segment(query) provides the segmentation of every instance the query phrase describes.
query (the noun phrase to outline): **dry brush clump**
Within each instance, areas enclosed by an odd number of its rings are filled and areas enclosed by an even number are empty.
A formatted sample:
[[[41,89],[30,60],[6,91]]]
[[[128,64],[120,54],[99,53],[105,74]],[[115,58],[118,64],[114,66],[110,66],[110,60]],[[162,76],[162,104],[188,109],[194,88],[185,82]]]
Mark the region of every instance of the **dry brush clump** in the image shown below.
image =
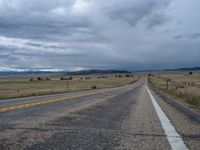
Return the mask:
[[[37,80],[39,81],[44,80],[42,77],[38,77]]]
[[[120,75],[115,75],[116,78],[120,78],[125,77],[123,75],[119,74]]]
[[[100,79],[105,79],[109,77],[107,76],[100,76],[96,78]]]
[[[68,79],[64,77],[60,77],[60,80],[66,80]]]
[[[73,77],[68,77],[67,80],[73,80]]]
[[[189,72],[189,75],[192,75],[193,73],[194,72]]]
[[[73,77],[60,77],[60,80],[73,80]]]
[[[52,80],[48,77],[44,78],[40,77],[36,77],[38,78],[35,80],[41,81],[46,80],[47,81]],[[30,78],[29,81],[34,81],[34,79],[32,78]]]
[[[96,89],[97,87],[98,86],[95,85],[91,86],[91,89]]]
[[[171,89],[171,90],[168,91],[168,93],[174,95],[178,98],[182,99],[183,100],[189,104],[194,105],[192,106],[200,107],[200,96],[195,96],[189,93],[185,92],[183,92]]]
[[[126,74],[125,77],[134,77],[134,75],[130,74]]]

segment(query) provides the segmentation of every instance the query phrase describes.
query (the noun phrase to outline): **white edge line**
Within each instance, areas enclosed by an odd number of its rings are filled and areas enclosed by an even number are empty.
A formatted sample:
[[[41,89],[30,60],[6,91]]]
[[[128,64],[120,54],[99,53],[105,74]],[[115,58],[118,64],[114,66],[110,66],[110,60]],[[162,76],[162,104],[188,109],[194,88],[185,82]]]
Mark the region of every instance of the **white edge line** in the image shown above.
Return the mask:
[[[150,98],[155,109],[158,117],[164,130],[167,137],[169,143],[172,149],[173,150],[188,150],[187,146],[184,143],[182,139],[173,126],[168,118],[163,111],[159,105],[156,100],[151,93],[147,85],[146,84],[146,88],[150,96]]]

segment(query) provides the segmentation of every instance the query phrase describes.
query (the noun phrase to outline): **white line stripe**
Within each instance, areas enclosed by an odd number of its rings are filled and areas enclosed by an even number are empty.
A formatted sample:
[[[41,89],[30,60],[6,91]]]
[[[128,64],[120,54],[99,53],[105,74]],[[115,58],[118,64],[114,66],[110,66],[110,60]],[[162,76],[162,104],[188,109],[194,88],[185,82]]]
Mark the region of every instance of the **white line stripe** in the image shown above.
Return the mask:
[[[187,146],[184,143],[182,139],[179,135],[176,130],[173,126],[168,118],[162,110],[161,108],[151,93],[148,87],[146,86],[148,92],[150,96],[150,98],[155,109],[159,119],[167,137],[169,143],[172,149],[173,150],[188,150]]]

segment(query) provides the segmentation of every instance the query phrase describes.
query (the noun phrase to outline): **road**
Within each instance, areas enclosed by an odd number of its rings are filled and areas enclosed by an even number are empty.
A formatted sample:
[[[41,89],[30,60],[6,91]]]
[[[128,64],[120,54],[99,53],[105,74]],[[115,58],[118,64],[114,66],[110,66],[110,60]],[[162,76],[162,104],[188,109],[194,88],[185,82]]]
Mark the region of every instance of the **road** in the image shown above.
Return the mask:
[[[0,150],[9,149],[43,149],[47,150],[52,149],[82,149],[86,150],[101,149],[150,149],[154,150],[169,149],[199,149],[200,145],[200,115],[187,108],[180,103],[176,103],[173,99],[158,92],[154,91],[147,86],[145,78],[142,78],[135,83],[121,87],[108,89],[54,95],[31,98],[13,99],[0,101]]]

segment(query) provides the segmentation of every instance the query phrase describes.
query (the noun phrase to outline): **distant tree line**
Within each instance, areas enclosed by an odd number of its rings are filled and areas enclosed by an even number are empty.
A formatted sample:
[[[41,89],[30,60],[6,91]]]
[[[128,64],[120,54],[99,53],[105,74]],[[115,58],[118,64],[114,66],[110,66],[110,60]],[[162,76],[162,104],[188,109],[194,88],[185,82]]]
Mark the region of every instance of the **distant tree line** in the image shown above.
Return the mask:
[[[30,78],[30,81],[40,81],[47,80],[45,81],[52,80],[48,77],[37,77],[36,79],[32,78]],[[123,75],[119,74],[120,75],[115,75],[116,78],[129,77],[133,77],[135,76],[131,74],[127,74]],[[69,76],[71,77],[60,77],[60,80],[73,80],[73,77]],[[103,76],[99,76],[96,78],[101,79],[105,79],[109,77],[104,75]],[[82,79],[89,80],[92,78],[90,77],[86,77],[84,78],[82,77],[79,79],[84,80]]]
[[[118,75],[115,75],[116,78],[127,77],[134,77],[134,75],[130,74],[120,75],[122,74]]]
[[[60,80],[73,80],[73,77],[61,77]]]
[[[40,81],[45,80],[51,80],[51,79],[47,77],[43,78],[42,77],[38,77],[34,80]],[[32,79],[31,77],[30,81],[34,81],[33,77]]]

